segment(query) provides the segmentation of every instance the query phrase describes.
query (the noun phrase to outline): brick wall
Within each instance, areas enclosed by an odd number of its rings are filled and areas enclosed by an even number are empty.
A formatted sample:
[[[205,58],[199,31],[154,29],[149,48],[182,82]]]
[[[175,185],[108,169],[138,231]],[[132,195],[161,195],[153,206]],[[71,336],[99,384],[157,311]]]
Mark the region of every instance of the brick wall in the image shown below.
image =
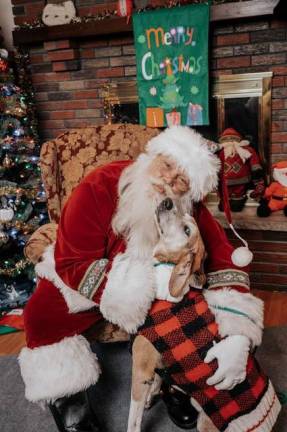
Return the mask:
[[[250,250],[254,253],[254,258],[250,270],[251,287],[263,290],[282,290],[286,291],[287,281],[287,232],[277,232],[253,230],[241,230],[240,235],[244,237],[248,242]],[[237,240],[231,231],[227,231],[228,237],[235,246],[242,246],[242,243]]]

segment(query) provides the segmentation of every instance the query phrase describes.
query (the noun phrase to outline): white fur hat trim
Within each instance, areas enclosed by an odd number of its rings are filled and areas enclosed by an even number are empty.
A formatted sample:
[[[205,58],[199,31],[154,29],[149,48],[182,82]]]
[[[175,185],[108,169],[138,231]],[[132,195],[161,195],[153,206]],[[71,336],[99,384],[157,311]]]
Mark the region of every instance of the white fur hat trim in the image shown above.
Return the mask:
[[[186,173],[190,179],[191,185],[191,194],[194,201],[199,201],[210,192],[214,190],[217,186],[218,180],[218,172],[220,168],[220,162],[217,156],[212,153],[208,147],[207,142],[201,135],[189,127],[179,126],[168,128],[157,136],[151,139],[147,146],[147,152],[151,155],[157,155],[162,154],[173,158]]]

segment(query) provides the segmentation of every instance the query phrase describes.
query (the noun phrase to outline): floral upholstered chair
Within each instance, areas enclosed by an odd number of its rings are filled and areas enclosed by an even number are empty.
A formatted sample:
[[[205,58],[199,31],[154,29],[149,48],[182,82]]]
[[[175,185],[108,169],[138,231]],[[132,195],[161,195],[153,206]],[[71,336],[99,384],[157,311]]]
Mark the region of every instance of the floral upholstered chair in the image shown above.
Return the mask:
[[[42,177],[47,197],[47,203],[50,223],[42,226],[33,233],[26,245],[25,250],[26,257],[35,264],[38,262],[45,248],[55,241],[57,228],[62,209],[71,193],[84,177],[96,167],[117,160],[134,159],[144,150],[147,143],[152,137],[158,134],[159,130],[138,125],[126,124],[112,124],[67,131],[56,138],[43,144],[40,156],[40,162]],[[101,330],[101,337],[102,341],[122,340],[111,325],[105,325]]]

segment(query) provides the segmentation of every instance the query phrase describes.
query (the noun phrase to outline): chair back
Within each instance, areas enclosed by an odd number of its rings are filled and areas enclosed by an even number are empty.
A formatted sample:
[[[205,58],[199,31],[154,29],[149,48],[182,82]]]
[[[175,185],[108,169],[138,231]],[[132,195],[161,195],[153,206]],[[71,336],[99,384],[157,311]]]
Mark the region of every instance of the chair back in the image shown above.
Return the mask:
[[[117,160],[135,159],[142,152],[143,152],[148,141],[159,133],[159,129],[152,128],[148,128],[144,126],[129,124],[111,124],[68,131],[60,135],[55,139],[44,143],[41,149],[40,162],[42,177],[47,197],[47,203],[49,215],[51,222],[58,223],[62,209],[71,193],[84,177],[92,171],[95,167]]]

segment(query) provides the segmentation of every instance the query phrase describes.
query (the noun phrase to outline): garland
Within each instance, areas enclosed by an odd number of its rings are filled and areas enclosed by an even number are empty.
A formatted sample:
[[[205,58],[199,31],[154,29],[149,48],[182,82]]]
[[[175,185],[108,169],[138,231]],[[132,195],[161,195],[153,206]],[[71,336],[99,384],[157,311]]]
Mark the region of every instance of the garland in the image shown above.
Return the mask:
[[[28,267],[32,268],[32,264],[28,259],[24,258],[25,259],[20,259],[14,266],[13,264],[13,268],[9,267],[9,263],[8,261],[4,261],[4,267],[0,268],[0,276],[16,277],[22,274]]]
[[[109,11],[111,10],[106,10],[103,12],[98,14],[79,17],[74,17],[69,25],[74,24],[80,24],[92,22],[96,22],[102,20],[109,19],[112,17],[117,15],[117,10]],[[209,0],[168,0],[164,5],[156,6],[148,5],[147,7],[140,9],[135,9],[139,13],[144,12],[148,10],[154,10],[159,9],[165,7],[170,8],[182,5],[204,3],[205,3]],[[49,27],[44,24],[40,18],[36,18],[30,22],[25,22],[22,24],[15,27],[15,32],[23,29],[28,29],[45,28]],[[210,0],[210,3],[215,5],[218,4],[241,2],[248,1],[246,0]]]

